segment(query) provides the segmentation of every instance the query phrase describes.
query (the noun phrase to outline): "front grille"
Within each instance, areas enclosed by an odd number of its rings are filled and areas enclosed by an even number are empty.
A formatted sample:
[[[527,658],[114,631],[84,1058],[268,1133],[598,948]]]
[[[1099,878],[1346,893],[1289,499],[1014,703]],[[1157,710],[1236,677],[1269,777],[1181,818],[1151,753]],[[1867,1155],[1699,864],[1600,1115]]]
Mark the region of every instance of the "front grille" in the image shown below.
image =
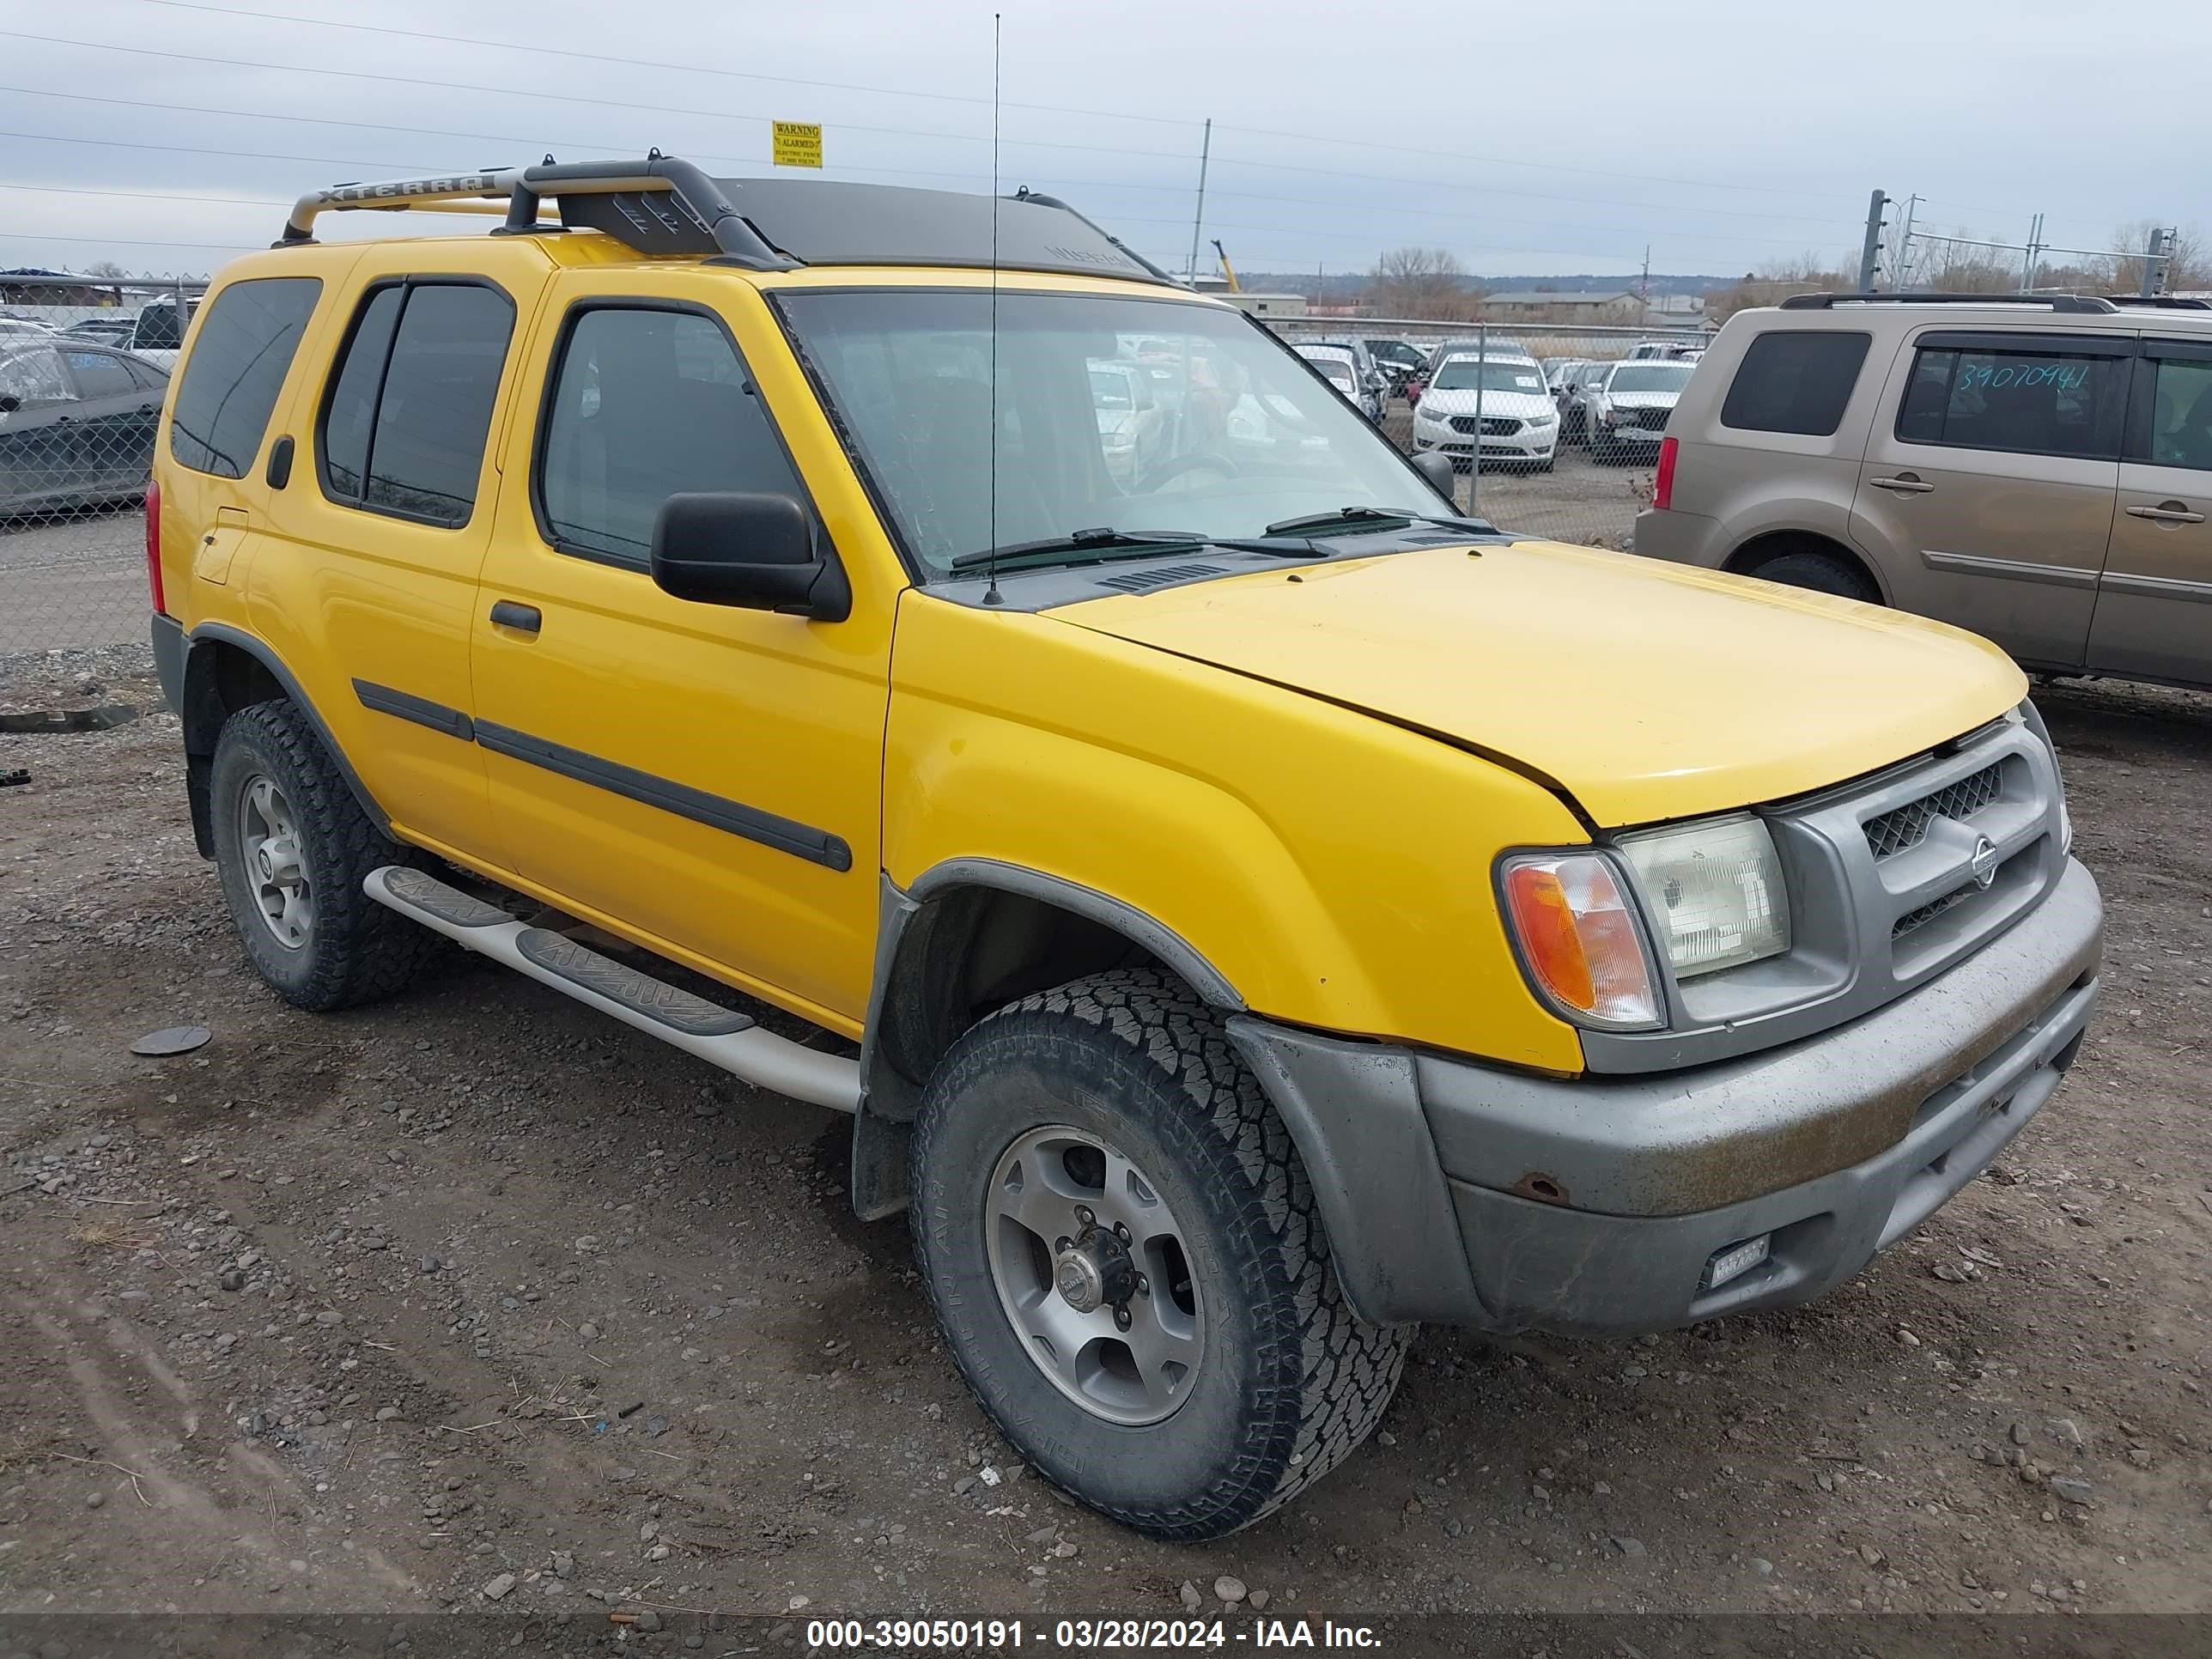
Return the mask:
[[[1667,424],[1671,411],[1664,409],[1644,409],[1635,412],[1635,424],[1645,429],[1653,430],[1663,430]]]
[[[1202,564],[1190,564],[1145,571],[1129,572],[1099,579],[1096,586],[1128,592],[1138,592],[1176,582],[1224,574],[1224,568]]]
[[[1474,434],[1479,430],[1482,435],[1501,437],[1515,435],[1522,429],[1523,423],[1519,418],[1487,416],[1479,419],[1472,416],[1452,416],[1451,423],[1453,429],[1462,434]]]
[[[1972,897],[1980,890],[1978,884],[1969,883],[1949,893],[1899,917],[1892,927],[1892,941],[1899,939]]]
[[[2002,767],[1994,763],[1914,801],[1867,820],[1864,835],[1877,861],[1917,847],[1925,838],[1929,826],[1939,817],[1965,822],[2000,798],[2002,785]]]

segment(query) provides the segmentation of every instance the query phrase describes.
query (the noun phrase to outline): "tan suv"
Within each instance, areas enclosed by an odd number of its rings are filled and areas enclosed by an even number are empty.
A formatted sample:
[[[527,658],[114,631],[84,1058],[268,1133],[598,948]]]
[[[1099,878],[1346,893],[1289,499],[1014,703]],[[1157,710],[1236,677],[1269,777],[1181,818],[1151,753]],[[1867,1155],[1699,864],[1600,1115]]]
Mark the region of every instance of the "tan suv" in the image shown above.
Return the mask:
[[[2212,685],[2212,309],[2195,301],[2124,302],[2097,298],[1815,295],[1736,315],[1721,330],[1668,425],[1651,508],[1638,516],[1633,549],[1649,556],[1738,572],[1930,615],[1989,636],[2030,669]]]

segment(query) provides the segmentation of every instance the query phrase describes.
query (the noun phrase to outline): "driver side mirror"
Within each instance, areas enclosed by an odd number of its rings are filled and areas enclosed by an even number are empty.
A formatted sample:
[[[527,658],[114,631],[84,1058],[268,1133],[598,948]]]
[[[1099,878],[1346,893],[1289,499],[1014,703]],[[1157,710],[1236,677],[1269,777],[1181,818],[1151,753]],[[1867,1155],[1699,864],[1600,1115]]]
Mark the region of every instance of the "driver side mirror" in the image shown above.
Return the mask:
[[[17,411],[21,406],[20,397],[11,393],[0,393],[0,415],[11,414]]]
[[[1412,457],[1413,466],[1434,489],[1448,501],[1454,502],[1454,511],[1457,510],[1455,496],[1456,472],[1450,456],[1442,452],[1431,449]]]
[[[850,585],[833,550],[817,550],[813,520],[802,504],[788,495],[692,491],[673,495],[664,502],[655,521],[650,557],[651,578],[664,591],[680,599],[801,616],[817,621],[843,621],[851,612]]]

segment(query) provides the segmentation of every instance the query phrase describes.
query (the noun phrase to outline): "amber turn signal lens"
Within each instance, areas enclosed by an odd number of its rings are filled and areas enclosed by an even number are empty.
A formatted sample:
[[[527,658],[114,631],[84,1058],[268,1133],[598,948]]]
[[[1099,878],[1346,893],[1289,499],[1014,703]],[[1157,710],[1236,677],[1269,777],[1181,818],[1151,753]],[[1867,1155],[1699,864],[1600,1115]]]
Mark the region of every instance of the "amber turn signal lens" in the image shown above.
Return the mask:
[[[1537,988],[1561,1012],[1579,1024],[1619,1029],[1647,1028],[1660,1024],[1658,997],[1634,912],[1609,860],[1595,854],[1520,857],[1507,866],[1503,882],[1509,918],[1521,946],[1522,959]]]

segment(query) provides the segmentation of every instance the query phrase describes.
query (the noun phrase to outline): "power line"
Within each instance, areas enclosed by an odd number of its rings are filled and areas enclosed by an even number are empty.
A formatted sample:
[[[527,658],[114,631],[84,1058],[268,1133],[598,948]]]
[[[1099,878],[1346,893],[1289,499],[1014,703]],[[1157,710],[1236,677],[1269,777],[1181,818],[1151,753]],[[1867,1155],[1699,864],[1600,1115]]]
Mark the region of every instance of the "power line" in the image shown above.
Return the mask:
[[[640,105],[567,91],[542,91],[312,65],[290,64],[90,41],[0,29],[0,37],[143,57],[233,68],[254,68],[280,72],[420,87],[431,89],[586,104],[631,112],[718,119],[768,119],[743,112],[662,106],[647,112]],[[844,122],[838,124],[848,131],[904,137],[922,137],[950,142],[988,143],[988,135]],[[1177,152],[1034,139],[1015,139],[1015,143],[1030,147],[1127,155],[1178,161],[1188,159]]]
[[[505,39],[463,36],[204,3],[198,0],[139,0],[143,3],[191,11],[490,49],[507,53],[520,52],[581,61],[598,66],[608,64],[696,74],[805,88],[988,106],[990,100],[983,96],[774,75],[700,64],[616,56],[595,51],[558,48]],[[1004,107],[1169,125],[1195,130],[1200,124],[1194,119],[1007,100]]]
[[[404,171],[423,164],[391,160],[295,155],[77,137],[72,135],[0,131],[0,137],[166,154],[197,154],[243,159],[282,160],[320,166]],[[1437,209],[1393,207],[1372,210],[1394,215],[1415,214],[1461,224],[1499,224],[1609,236],[1644,234],[1639,227],[1518,219]],[[1370,240],[1372,231],[1302,226],[1224,225],[1221,228],[1326,237],[1350,240]],[[1345,210],[1362,204],[1297,197],[1224,191],[1217,193],[1224,198]],[[179,200],[177,192],[120,191],[94,186],[70,187],[22,185],[3,186],[68,194],[137,196],[149,199]],[[1802,239],[1699,232],[1662,238],[1668,240],[1720,241],[1796,246]],[[1110,181],[1046,179],[1050,185],[1181,194],[1180,187],[1121,184]],[[854,166],[843,170],[940,179],[966,179],[971,175],[924,170]],[[190,200],[288,207],[291,198],[245,198],[192,195]],[[1152,218],[1110,211],[1103,216],[1123,223],[1181,223],[1181,218]],[[701,159],[754,164],[754,160],[701,154]],[[19,89],[0,87],[0,94]],[[190,106],[141,106],[185,109]]]
[[[452,34],[211,4],[204,0],[140,0],[140,3],[185,10],[495,50],[504,52],[520,52],[582,61],[597,66],[609,64],[822,89],[983,106],[990,101],[983,96],[787,76],[707,65],[630,58],[502,40]],[[1632,173],[1623,170],[1430,149],[1351,137],[1217,122],[1215,125],[1256,136],[1418,155],[1457,162],[1470,162],[1692,188],[1769,194],[1805,200],[1804,191],[1791,188]],[[1042,112],[1125,120],[1192,130],[1200,125],[1196,119],[1010,100],[1004,106]]]

